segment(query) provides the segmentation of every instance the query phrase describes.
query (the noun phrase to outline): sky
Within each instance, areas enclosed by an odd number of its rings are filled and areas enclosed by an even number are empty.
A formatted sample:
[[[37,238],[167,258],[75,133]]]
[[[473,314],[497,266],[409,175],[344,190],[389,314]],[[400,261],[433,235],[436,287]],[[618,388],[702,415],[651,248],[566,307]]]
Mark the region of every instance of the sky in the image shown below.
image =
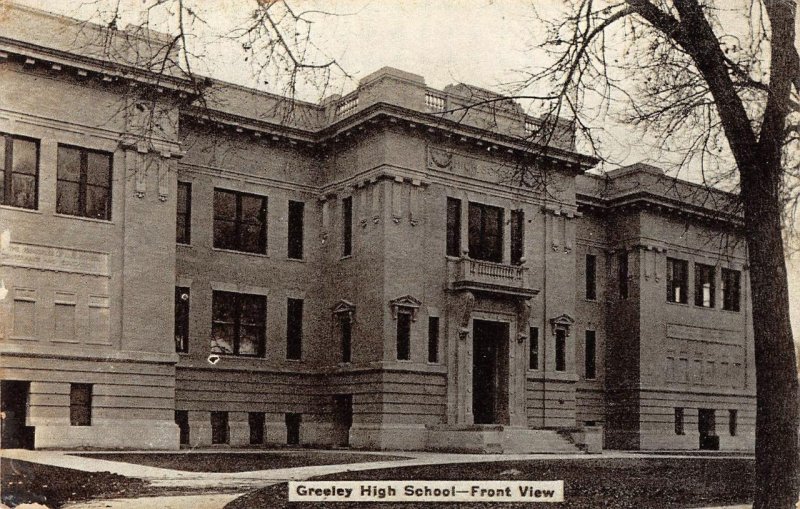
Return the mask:
[[[318,59],[335,59],[352,78],[339,80],[323,94],[346,93],[355,88],[359,79],[384,66],[391,66],[423,76],[429,86],[440,89],[451,83],[463,82],[503,92],[506,84],[519,78],[521,69],[541,65],[545,57],[534,48],[542,33],[542,27],[536,22],[534,6],[543,17],[553,14],[562,0],[296,0],[290,4],[298,10],[333,12],[335,16],[312,14],[311,34]],[[197,0],[193,2],[199,21],[189,28],[190,38],[186,43],[198,57],[193,62],[197,73],[277,93],[271,76],[253,76],[254,58],[225,36],[241,24],[253,10],[254,0]],[[627,164],[643,160],[658,165],[647,145],[624,127],[614,122],[613,127],[604,129],[607,147],[617,161]],[[111,3],[104,0],[16,0],[24,4],[83,19],[96,17],[98,10]],[[792,322],[796,341],[800,345],[800,254],[787,261],[790,285]],[[125,14],[120,24],[139,23],[144,19],[143,0],[114,0]],[[165,32],[175,28],[176,18],[162,16],[155,10],[149,12],[152,26]],[[312,87],[301,88],[300,93],[310,100],[320,100],[320,89]],[[682,173],[681,177],[692,179],[694,175]]]

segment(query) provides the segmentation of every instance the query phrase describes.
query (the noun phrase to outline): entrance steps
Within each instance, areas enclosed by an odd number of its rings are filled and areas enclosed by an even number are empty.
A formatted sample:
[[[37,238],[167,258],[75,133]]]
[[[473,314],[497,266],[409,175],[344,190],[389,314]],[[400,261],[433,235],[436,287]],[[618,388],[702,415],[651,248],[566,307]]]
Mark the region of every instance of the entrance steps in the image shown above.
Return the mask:
[[[481,453],[494,454],[520,454],[535,453],[574,454],[584,452],[569,438],[569,434],[550,429],[532,429],[500,425],[437,425],[427,427],[427,440],[426,449],[453,452]]]

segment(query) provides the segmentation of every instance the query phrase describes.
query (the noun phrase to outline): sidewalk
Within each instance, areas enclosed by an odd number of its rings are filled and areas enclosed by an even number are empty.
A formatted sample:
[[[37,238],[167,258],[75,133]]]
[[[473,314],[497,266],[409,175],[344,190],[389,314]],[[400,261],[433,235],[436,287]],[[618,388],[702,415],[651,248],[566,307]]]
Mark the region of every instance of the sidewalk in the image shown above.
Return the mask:
[[[245,492],[290,480],[301,480],[319,476],[343,472],[425,465],[543,459],[547,460],[560,459],[584,460],[640,457],[684,457],[679,454],[646,454],[615,451],[592,455],[582,454],[461,454],[401,451],[387,451],[374,454],[390,456],[403,455],[409,459],[345,464],[321,465],[291,468],[229,473],[189,472],[71,455],[66,452],[54,451],[37,451],[16,449],[0,451],[0,457],[19,460],[88,472],[107,472],[148,481],[153,487],[203,489],[204,495],[163,496],[128,499],[97,500],[68,505],[72,509],[143,509],[153,507],[172,509],[218,509]],[[724,508],[704,508],[709,509],[750,509],[749,506],[732,506]]]

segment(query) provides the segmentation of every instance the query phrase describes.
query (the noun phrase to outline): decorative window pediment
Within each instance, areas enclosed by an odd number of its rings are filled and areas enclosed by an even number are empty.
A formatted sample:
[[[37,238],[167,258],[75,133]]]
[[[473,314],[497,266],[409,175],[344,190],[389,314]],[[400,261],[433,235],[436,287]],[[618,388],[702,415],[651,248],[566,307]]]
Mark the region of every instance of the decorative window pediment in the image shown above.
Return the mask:
[[[343,315],[347,315],[351,320],[354,313],[355,313],[356,307],[354,304],[346,300],[342,299],[337,304],[332,307],[332,313],[334,316]]]
[[[552,333],[555,334],[557,330],[562,329],[566,331],[566,336],[570,336],[570,330],[572,325],[574,325],[575,321],[572,317],[567,314],[562,314],[549,320],[552,328]]]
[[[422,303],[417,299],[409,294],[389,301],[389,304],[392,310],[393,319],[397,319],[398,312],[406,312],[411,314],[412,321],[416,321],[416,314]]]

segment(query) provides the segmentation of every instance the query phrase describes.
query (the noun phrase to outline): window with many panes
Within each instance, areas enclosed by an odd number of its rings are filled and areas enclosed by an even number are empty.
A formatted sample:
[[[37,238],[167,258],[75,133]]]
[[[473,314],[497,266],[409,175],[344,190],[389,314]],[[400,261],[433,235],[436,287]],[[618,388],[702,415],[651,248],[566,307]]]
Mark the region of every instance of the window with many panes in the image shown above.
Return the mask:
[[[214,291],[212,295],[212,338],[211,349],[213,353],[244,356],[264,356],[265,343],[266,301],[265,296],[219,291]]]
[[[289,201],[288,208],[288,225],[287,254],[288,258],[295,259],[303,259],[304,243],[304,202]]]
[[[722,280],[722,293],[723,309],[731,311],[740,311],[740,284],[741,274],[738,270],[727,269],[723,268],[721,272]]]
[[[667,258],[667,301],[672,302],[685,304],[688,300],[688,261],[671,258]]]
[[[428,328],[428,363],[439,363],[439,317],[431,317],[429,317]]]
[[[177,353],[184,353],[188,352],[189,329],[190,297],[190,289],[186,287],[175,287],[174,315],[174,327],[175,349]]]
[[[112,154],[59,144],[57,162],[57,186],[56,209],[57,213],[106,220],[111,220],[111,192]]]
[[[38,209],[38,174],[39,146],[37,141],[21,137],[4,134],[0,134],[0,184],[0,204],[27,209]]]
[[[539,370],[539,331],[538,327],[531,327],[529,331],[529,369],[535,370]]]
[[[715,307],[715,269],[713,266],[696,263],[695,266],[695,305],[703,307],[711,308]]]
[[[287,335],[286,358],[290,360],[300,360],[302,357],[302,340],[303,330],[302,326],[303,320],[303,299],[288,298],[287,301]]]
[[[182,244],[191,244],[191,184],[186,182],[178,182],[177,193],[176,231],[176,242]]]
[[[476,203],[469,203],[468,227],[469,233],[469,256],[474,259],[496,262],[502,262],[503,256],[503,209],[497,207]]]
[[[215,248],[225,249],[255,253],[266,253],[267,239],[267,197],[256,195],[219,189],[214,189],[214,223],[213,244]]]
[[[585,298],[588,300],[596,300],[597,296],[596,273],[596,256],[588,253],[585,258]]]
[[[461,199],[447,197],[447,213],[446,250],[446,254],[450,256],[460,256],[461,232]]]

